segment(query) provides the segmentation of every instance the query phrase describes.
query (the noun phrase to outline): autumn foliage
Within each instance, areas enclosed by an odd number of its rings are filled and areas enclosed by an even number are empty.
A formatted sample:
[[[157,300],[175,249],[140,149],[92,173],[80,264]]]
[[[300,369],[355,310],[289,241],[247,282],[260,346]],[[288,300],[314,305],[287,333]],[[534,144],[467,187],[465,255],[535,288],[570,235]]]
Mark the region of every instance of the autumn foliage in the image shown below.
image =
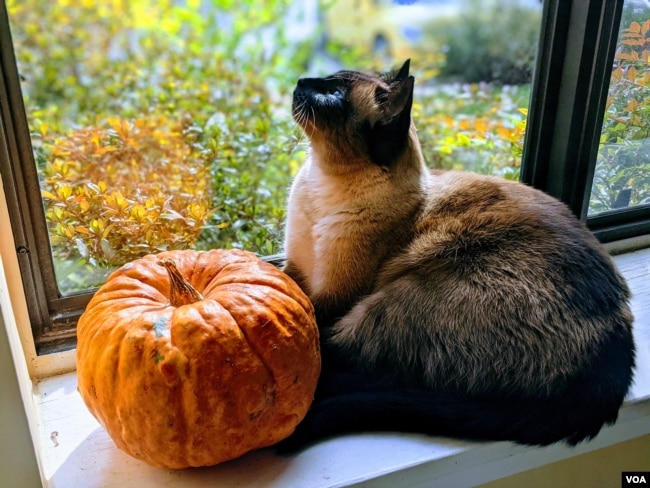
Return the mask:
[[[94,265],[117,266],[150,253],[190,247],[195,244],[211,212],[211,188],[205,162],[192,145],[191,133],[184,129],[183,124],[158,117],[133,120],[108,119],[105,128],[83,128],[57,139],[51,149],[51,155],[42,172],[42,190],[54,253],[58,257],[67,258],[76,253]]]

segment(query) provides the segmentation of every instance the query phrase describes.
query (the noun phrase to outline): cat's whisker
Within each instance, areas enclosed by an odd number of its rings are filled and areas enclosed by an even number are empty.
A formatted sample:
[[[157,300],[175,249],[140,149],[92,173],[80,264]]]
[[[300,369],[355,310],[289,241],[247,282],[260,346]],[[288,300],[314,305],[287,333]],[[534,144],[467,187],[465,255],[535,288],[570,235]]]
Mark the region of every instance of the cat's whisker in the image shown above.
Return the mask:
[[[313,135],[315,131],[316,125],[316,116],[314,108],[310,104],[310,106],[312,117],[313,120],[310,123],[311,130],[311,134],[309,135],[310,139]]]

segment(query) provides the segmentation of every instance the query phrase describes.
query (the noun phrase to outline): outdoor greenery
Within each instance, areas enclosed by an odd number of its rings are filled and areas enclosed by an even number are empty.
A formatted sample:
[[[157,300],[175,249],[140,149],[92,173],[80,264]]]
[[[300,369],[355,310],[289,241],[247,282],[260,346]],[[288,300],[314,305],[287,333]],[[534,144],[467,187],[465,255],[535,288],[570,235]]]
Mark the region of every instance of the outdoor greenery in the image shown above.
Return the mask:
[[[606,105],[606,114],[603,126],[597,163],[589,209],[590,214],[642,203],[650,203],[650,18],[641,23],[633,21],[621,31]]]
[[[51,242],[58,258],[66,259],[80,255],[92,265],[118,266],[147,253],[194,246],[211,214],[211,186],[208,181],[209,174],[197,148],[190,145],[191,126],[184,127],[177,121],[143,117],[130,122],[123,119],[108,119],[109,129],[83,128],[55,141],[42,171],[43,195],[47,203],[46,217],[51,227]]]
[[[139,256],[168,249],[191,248],[200,249],[238,247],[269,255],[281,251],[287,189],[306,155],[306,140],[290,117],[290,96],[297,78],[315,64],[323,33],[304,39],[289,38],[284,22],[292,0],[202,0],[7,0],[12,30],[60,289],[66,295],[101,284],[110,270]],[[528,83],[540,13],[507,17],[487,9],[479,19],[475,0],[464,0],[469,7],[440,32],[440,46],[447,44],[448,51],[430,53],[411,62],[417,80],[414,115],[427,161],[434,168],[463,169],[518,179],[530,89]],[[638,151],[650,151],[641,141],[650,127],[648,98],[648,56],[640,42],[647,40],[647,23],[633,22],[625,35],[614,76],[606,123],[593,208],[609,208],[622,188],[634,185],[633,203],[647,197],[648,171],[640,162]],[[362,70],[379,63],[352,46],[324,45],[329,56],[337,58],[343,67]],[[458,83],[441,82],[438,73],[458,77]],[[485,66],[491,67],[486,75],[476,74]],[[493,53],[501,53],[505,58],[494,61]]]
[[[8,6],[24,96],[41,183],[59,284],[64,294],[100,284],[113,267],[150,252],[182,248],[242,247],[265,254],[277,252],[281,243],[286,189],[304,157],[297,130],[289,114],[286,99],[305,64],[304,46],[286,41],[280,21],[289,4],[288,0],[274,0],[269,2],[213,0],[208,4],[192,0],[183,5],[173,0],[105,1],[45,0],[9,1]]]
[[[482,0],[466,0],[460,3],[460,12],[457,21],[432,24],[431,28],[441,36],[446,46],[446,57],[439,74],[444,78],[454,78],[468,83],[487,82],[509,85],[531,83],[541,22],[541,7],[535,8],[529,1],[513,0],[486,1]]]

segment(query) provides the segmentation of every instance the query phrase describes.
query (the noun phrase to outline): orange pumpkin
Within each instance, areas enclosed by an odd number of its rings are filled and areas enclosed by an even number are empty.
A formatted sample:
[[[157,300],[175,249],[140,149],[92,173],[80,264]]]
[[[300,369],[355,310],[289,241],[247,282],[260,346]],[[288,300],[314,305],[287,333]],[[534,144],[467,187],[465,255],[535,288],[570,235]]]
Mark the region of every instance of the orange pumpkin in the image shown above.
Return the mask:
[[[174,468],[213,465],[239,456],[251,450],[271,445],[290,435],[306,413],[312,401],[320,369],[318,334],[312,305],[307,297],[289,277],[275,267],[244,251],[213,250],[208,252],[188,251],[171,251],[138,259],[114,272],[92,298],[78,324],[77,370],[79,391],[87,406],[119,447],[133,456],[155,466]]]

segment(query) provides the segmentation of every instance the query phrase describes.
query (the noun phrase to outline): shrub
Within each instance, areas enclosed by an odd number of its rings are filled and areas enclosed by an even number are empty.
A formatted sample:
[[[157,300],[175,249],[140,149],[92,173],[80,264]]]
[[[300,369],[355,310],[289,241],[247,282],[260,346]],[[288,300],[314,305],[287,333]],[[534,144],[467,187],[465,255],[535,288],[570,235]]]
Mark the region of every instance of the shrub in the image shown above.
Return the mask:
[[[177,2],[170,0],[83,2],[35,0],[20,2],[9,0],[8,6],[34,149],[41,178],[59,283],[63,294],[100,284],[106,274],[96,272],[98,266],[117,266],[145,252],[168,248],[240,247],[266,254],[278,250],[286,189],[303,153],[297,144],[293,122],[286,110],[288,91],[302,71],[308,51],[285,40],[280,22],[289,0],[271,0],[263,5],[251,0],[239,1],[235,10],[227,0]],[[130,134],[119,134],[124,127]]]
[[[534,66],[541,20],[540,9],[524,6],[520,0],[491,1],[463,0],[460,14],[455,21],[433,27],[443,38],[446,45],[446,60],[441,69],[440,75],[444,78],[454,78],[468,83],[491,82],[502,84],[525,84],[530,83]]]
[[[162,118],[142,118],[131,122],[121,119],[108,119],[106,129],[92,128],[80,129],[56,140],[42,172],[42,188],[54,257],[64,259],[79,256],[92,265],[117,266],[150,253],[191,247],[195,244],[211,212],[211,188],[207,166],[198,151],[192,145],[192,132],[179,124]]]
[[[626,206],[649,202],[650,192],[650,99],[650,19],[642,23],[633,21],[621,33],[617,49],[606,105],[606,110],[589,208],[590,214]]]
[[[425,158],[430,167],[441,169],[461,169],[486,174],[495,174],[510,179],[518,179],[524,140],[528,100],[530,91],[529,87],[497,87],[485,84],[457,84],[427,89],[420,93],[414,106],[414,116],[417,124]]]

